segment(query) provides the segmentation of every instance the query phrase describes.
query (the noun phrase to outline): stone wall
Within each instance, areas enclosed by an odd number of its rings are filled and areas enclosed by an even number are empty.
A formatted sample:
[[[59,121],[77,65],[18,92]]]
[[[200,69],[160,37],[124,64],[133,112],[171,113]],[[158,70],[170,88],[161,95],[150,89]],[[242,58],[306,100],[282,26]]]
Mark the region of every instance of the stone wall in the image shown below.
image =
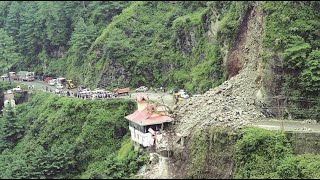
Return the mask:
[[[295,154],[313,153],[320,154],[320,133],[304,132],[286,132],[286,134],[291,143]]]

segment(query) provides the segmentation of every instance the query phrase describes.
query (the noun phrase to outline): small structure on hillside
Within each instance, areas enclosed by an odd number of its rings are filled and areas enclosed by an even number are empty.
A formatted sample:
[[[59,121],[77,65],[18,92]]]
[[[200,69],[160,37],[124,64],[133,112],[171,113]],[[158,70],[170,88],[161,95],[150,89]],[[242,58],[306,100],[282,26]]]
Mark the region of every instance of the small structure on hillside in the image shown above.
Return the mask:
[[[125,117],[125,118],[129,120],[129,127],[131,134],[131,138],[134,142],[143,146],[144,147],[156,146],[158,142],[159,146],[160,144],[162,135],[162,131],[174,120],[167,115],[168,108],[164,106],[158,106],[154,103],[148,103],[149,99],[148,96],[137,96],[136,101],[138,105],[138,110],[131,114]]]
[[[10,103],[12,107],[15,108],[15,104],[14,93],[12,90],[6,90],[8,91],[4,92],[4,107],[7,107]]]

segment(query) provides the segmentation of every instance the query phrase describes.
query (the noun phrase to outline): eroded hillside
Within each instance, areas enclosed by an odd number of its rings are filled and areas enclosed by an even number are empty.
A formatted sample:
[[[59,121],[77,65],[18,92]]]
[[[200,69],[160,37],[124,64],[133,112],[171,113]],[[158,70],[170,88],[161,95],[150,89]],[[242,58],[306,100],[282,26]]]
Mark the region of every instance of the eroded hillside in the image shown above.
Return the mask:
[[[259,64],[262,63],[260,54],[262,50],[263,17],[261,10],[257,2],[248,11],[241,24],[241,28],[244,31],[239,31],[238,38],[230,52],[227,61],[230,72],[229,71],[230,78],[221,85],[204,93],[201,97],[193,97],[179,104],[176,111],[177,113],[177,120],[179,123],[177,126],[176,132],[186,136],[191,132],[194,127],[198,128],[211,125],[224,125],[234,127],[245,125],[251,122],[259,120],[259,118],[263,117],[259,110],[259,100],[257,96],[258,89],[261,88],[261,79],[257,81]]]

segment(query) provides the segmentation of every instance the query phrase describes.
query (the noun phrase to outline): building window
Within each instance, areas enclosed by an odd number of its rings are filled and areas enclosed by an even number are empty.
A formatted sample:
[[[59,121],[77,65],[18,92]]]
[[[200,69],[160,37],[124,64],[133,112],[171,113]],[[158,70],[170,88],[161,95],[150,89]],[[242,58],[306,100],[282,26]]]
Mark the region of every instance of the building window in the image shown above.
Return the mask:
[[[156,131],[159,131],[160,130],[160,126],[162,125],[156,125]]]

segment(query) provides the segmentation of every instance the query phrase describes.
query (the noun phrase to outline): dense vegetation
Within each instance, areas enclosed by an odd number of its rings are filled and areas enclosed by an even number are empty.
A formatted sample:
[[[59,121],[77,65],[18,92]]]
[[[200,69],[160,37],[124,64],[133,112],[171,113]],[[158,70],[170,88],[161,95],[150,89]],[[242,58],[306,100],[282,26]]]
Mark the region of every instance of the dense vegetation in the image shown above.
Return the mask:
[[[89,52],[87,63],[93,63],[88,70],[88,77],[99,78],[100,74],[93,76],[92,73],[96,72],[107,73],[107,76],[113,76],[120,78],[119,76],[124,75],[122,83],[126,85],[134,86],[145,85],[152,86],[177,87],[184,88],[195,91],[204,91],[211,87],[220,83],[223,78],[223,68],[221,68],[222,60],[219,47],[209,41],[204,35],[207,28],[205,22],[207,21],[206,16],[210,11],[206,2],[180,2],[176,4],[165,2],[136,2],[122,12],[123,13],[113,18],[112,22],[102,33],[93,44]],[[112,67],[104,70],[105,65],[116,64],[125,69],[125,72],[108,73]],[[102,53],[96,56],[96,52]]]
[[[205,34],[208,29],[208,21],[215,3],[199,2],[179,2],[175,3],[167,2],[89,2],[85,1],[77,2],[13,2],[0,2],[0,24],[1,34],[7,42],[4,48],[15,49],[15,53],[6,53],[16,58],[9,58],[10,70],[19,70],[29,68],[40,74],[63,75],[74,79],[79,82],[84,82],[88,85],[115,86],[138,86],[144,84],[149,86],[184,87],[196,91],[203,91],[220,83],[224,77],[223,68],[221,68],[222,58],[219,47],[208,39]],[[119,64],[128,74],[109,74],[105,76],[115,76],[117,81],[99,83],[106,72],[111,69],[114,64]],[[186,76],[190,70],[192,76]],[[192,41],[191,45],[184,44]],[[126,79],[120,79],[123,75]]]
[[[288,110],[294,117],[306,117],[319,119],[320,115],[320,100],[320,53],[319,49],[320,45],[320,36],[319,32],[320,24],[319,20],[320,16],[320,12],[318,10],[320,6],[318,2],[277,2],[265,2],[261,4],[266,15],[266,25],[263,44],[265,49],[264,59],[267,65],[275,65],[280,67],[281,75],[282,90],[280,93],[287,96],[287,104]]]
[[[201,2],[168,1],[162,2],[73,1],[39,2],[11,1],[0,1],[0,65],[3,73],[29,69],[39,74],[65,76],[85,85],[112,88],[122,86],[136,87],[141,85],[183,88],[193,92],[203,92],[222,83],[227,77],[225,68],[227,52],[234,47],[245,14],[255,5],[262,6],[264,19],[263,50],[262,59],[266,69],[278,69],[280,89],[275,95],[282,94],[287,97],[286,112],[298,118],[320,118],[320,21],[319,2],[233,2],[229,1]],[[132,176],[144,162],[144,153],[134,150],[127,134],[127,124],[123,117],[135,109],[132,101],[87,101],[57,97],[39,92],[31,98],[30,102],[19,105],[16,112],[8,107],[0,119],[0,178],[119,178]],[[240,137],[220,129],[211,129],[204,133],[195,133],[188,148],[188,158],[182,152],[175,154],[179,165],[185,161],[189,162],[185,165],[186,177],[195,178],[224,177],[249,178],[319,178],[319,155],[304,154],[296,156],[292,151],[291,144],[282,133],[251,128],[243,130]],[[14,86],[7,84],[0,85],[1,100],[3,98],[3,91]],[[228,163],[232,167],[226,170]]]
[[[15,59],[10,58],[10,64],[14,66],[10,69],[16,70],[29,68],[38,73],[52,74],[53,73],[65,73],[63,69],[54,68],[58,66],[56,60],[61,59],[60,63],[66,61],[73,67],[72,59],[77,58],[81,58],[85,55],[87,50],[91,43],[96,37],[102,29],[108,25],[114,15],[121,13],[122,9],[128,6],[129,2],[103,2],[99,1],[93,2],[86,1],[70,2],[34,2],[12,1],[2,1],[0,4],[0,38],[4,37],[6,43],[2,45],[9,49],[15,49]],[[14,56],[9,51],[6,55]],[[52,69],[58,70],[52,73]],[[69,54],[72,57],[68,58]]]
[[[265,23],[263,44],[264,50],[263,57],[266,67],[276,65],[282,71],[279,83],[282,89],[278,94],[285,94],[288,98],[288,106],[287,111],[296,117],[316,118],[320,116],[320,107],[318,99],[320,90],[319,59],[319,20],[320,15],[318,11],[319,3],[315,2],[262,2],[234,2],[230,1],[200,2],[166,1],[162,2],[112,2],[108,1],[48,2],[22,2],[8,1],[0,3],[0,41],[1,61],[0,66],[5,69],[18,70],[29,68],[41,74],[65,76],[90,86],[98,86],[109,88],[129,86],[136,87],[141,85],[183,88],[193,92],[203,92],[223,82],[227,76],[225,68],[227,52],[235,45],[242,21],[247,11],[258,5],[263,8]]]
[[[123,116],[132,112],[135,108],[134,102],[126,100],[94,101],[90,101],[68,98],[63,98],[45,93],[35,93],[28,102],[18,105],[16,111],[10,108],[6,108],[4,114],[0,119],[0,127],[1,131],[0,136],[0,178],[126,178],[134,175],[145,161],[145,156],[143,152],[133,150],[133,145],[127,133],[127,122]]]
[[[177,165],[183,169],[179,169],[180,178],[226,178],[249,179],[315,179],[320,178],[320,154],[311,154],[307,153],[298,155],[293,153],[292,143],[283,132],[266,130],[258,128],[247,128],[237,131],[215,127],[211,127],[201,131],[197,131],[190,139],[186,148],[180,152],[176,150],[174,156]]]
[[[299,155],[293,154],[293,150],[290,142],[283,132],[270,131],[256,128],[249,128],[242,131],[243,135],[235,144],[237,165],[235,174],[235,178],[246,178],[257,179],[264,178],[287,179],[291,178],[296,179],[315,179],[320,177],[320,154],[303,154]]]

